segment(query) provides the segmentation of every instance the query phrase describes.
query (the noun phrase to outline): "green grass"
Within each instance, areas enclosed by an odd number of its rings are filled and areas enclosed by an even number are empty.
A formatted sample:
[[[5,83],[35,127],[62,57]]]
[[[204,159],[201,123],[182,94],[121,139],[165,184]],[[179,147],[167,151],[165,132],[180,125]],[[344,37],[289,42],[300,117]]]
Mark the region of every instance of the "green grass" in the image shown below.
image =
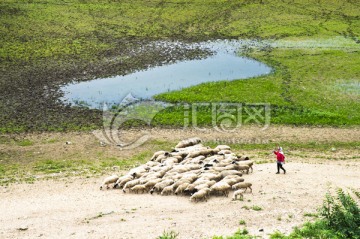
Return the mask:
[[[250,208],[255,211],[259,211],[263,210],[263,208],[259,206],[255,205]]]
[[[244,220],[240,220],[239,223],[239,225],[246,225],[246,221]]]
[[[225,237],[223,236],[215,236],[211,239],[250,239],[261,238],[259,237],[258,237],[250,235],[249,234],[248,230],[245,228],[243,229],[239,229],[236,233],[235,231],[234,235]]]
[[[252,51],[247,55],[266,63],[274,68],[274,73],[268,75],[245,80],[206,83],[178,91],[161,94],[155,97],[156,99],[175,103],[185,102],[189,103],[206,102],[218,103],[223,102],[240,103],[244,105],[255,103],[269,103],[271,108],[270,115],[272,124],[313,125],[328,125],[337,126],[360,125],[360,97],[355,88],[360,76],[360,45],[353,50],[341,49],[324,49],[320,48],[308,49],[275,48],[269,52],[259,51]],[[182,115],[184,110],[180,107],[176,107],[157,116],[159,124],[165,124],[182,125],[184,120]],[[197,125],[211,125],[212,114],[209,107],[198,109],[197,120]],[[241,113],[243,124],[249,115],[244,109]],[[177,116],[172,119],[170,115]],[[265,124],[261,120],[259,124]]]
[[[145,1],[136,0],[128,1],[73,0],[65,1],[47,0],[43,1],[33,0],[22,1],[4,0],[0,6],[1,12],[0,17],[2,35],[0,57],[10,62],[46,58],[82,57],[91,59],[93,52],[104,51],[115,46],[113,40],[129,37],[152,38],[203,39],[225,37],[230,38],[234,37],[247,38],[259,37],[264,38],[276,38],[310,36],[320,36],[325,37],[344,35],[353,38],[359,37],[359,25],[357,17],[359,6],[357,2],[353,1],[340,2],[336,1],[329,3],[325,1],[321,2],[314,0],[295,0],[290,3],[278,0],[270,1],[230,1],[214,0],[207,2],[200,0],[189,1],[179,0],[166,1],[156,0]]]
[[[0,3],[0,90],[8,93],[0,98],[0,108],[3,113],[0,117],[0,132],[90,130],[101,126],[101,112],[87,110],[82,107],[71,109],[58,105],[57,94],[45,99],[44,88],[52,88],[75,79],[80,80],[122,74],[156,64],[158,56],[150,51],[137,55],[131,54],[139,47],[155,40],[174,40],[195,41],[223,38],[258,39],[265,45],[258,48],[247,47],[241,54],[265,62],[275,70],[269,75],[229,82],[225,81],[203,84],[182,90],[158,95],[156,99],[180,104],[200,102],[264,103],[271,104],[271,124],[348,126],[360,124],[359,83],[360,53],[359,49],[360,23],[358,15],[360,7],[358,1],[278,0],[230,0],[194,1],[174,0],[167,1],[159,0],[142,1],[138,0],[111,1],[91,0],[27,0],[21,1],[5,0]],[[180,126],[184,124],[184,107],[179,106],[163,110],[151,124],[158,126]],[[199,110],[198,125],[212,126],[208,108]]]
[[[33,142],[27,139],[23,139],[25,140],[17,141],[16,143],[17,145],[22,146],[32,146],[33,144]]]
[[[60,177],[77,176],[100,175],[111,170],[114,166],[118,166],[118,170],[122,171],[127,170],[144,163],[149,159],[152,154],[149,150],[135,155],[130,158],[125,159],[115,158],[101,158],[100,160],[86,159],[79,159],[76,157],[73,159],[39,160],[29,161],[21,164],[16,160],[7,159],[3,162],[0,162],[0,185],[5,185],[17,182],[25,182],[34,181],[37,176],[41,176],[41,178],[54,177],[56,173]]]
[[[156,238],[157,239],[174,239],[178,238],[179,233],[176,232],[172,230],[170,231],[164,231],[162,235]]]

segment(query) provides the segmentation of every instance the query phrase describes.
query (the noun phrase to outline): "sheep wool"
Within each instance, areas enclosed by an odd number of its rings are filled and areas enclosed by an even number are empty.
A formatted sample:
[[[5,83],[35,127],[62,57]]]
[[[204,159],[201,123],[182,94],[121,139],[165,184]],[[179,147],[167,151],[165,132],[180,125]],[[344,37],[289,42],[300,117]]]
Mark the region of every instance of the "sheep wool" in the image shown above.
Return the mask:
[[[200,138],[195,137],[190,139],[182,140],[176,145],[171,152],[164,150],[155,152],[147,162],[128,171],[124,176],[120,177],[113,175],[105,178],[100,186],[100,190],[106,185],[108,189],[110,184],[114,184],[113,189],[120,188],[124,193],[128,192],[137,194],[142,193],[152,193],[156,192],[164,196],[175,194],[189,196],[192,202],[206,201],[211,195],[222,195],[227,197],[230,191],[234,189],[233,199],[242,198],[248,188],[252,193],[252,183],[247,182],[248,173],[253,173],[254,162],[247,157],[243,158],[232,152],[230,147],[226,145],[219,145],[214,148],[202,145]],[[245,171],[246,175],[242,177]]]

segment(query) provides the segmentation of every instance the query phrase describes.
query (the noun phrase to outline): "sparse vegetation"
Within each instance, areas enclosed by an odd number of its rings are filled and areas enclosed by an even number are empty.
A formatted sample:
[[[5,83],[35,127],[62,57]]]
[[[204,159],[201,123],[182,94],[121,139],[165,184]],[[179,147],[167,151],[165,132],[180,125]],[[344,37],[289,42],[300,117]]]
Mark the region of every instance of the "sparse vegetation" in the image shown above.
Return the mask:
[[[239,225],[246,225],[246,224],[245,220],[240,220],[239,223]]]
[[[159,239],[174,239],[178,238],[179,233],[176,232],[172,230],[170,231],[164,231],[162,235],[156,238]]]
[[[259,211],[263,210],[263,208],[259,206],[255,205],[250,208],[255,211]]]
[[[328,193],[322,207],[320,208],[319,213],[320,218],[313,222],[307,222],[302,226],[297,228],[288,236],[285,235],[279,232],[272,234],[271,239],[285,239],[308,238],[334,238],[355,239],[360,238],[360,229],[358,225],[360,224],[360,207],[358,201],[360,198],[360,193],[353,189],[353,196],[345,192],[341,189],[338,188],[336,197]]]

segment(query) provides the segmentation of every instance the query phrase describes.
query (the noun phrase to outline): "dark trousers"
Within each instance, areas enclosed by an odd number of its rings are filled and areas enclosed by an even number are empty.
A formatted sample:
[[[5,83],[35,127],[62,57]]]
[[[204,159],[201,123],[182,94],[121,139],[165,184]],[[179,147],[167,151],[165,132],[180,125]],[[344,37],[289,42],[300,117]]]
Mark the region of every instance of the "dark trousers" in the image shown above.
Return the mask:
[[[277,162],[277,170],[279,173],[281,168],[284,172],[286,172],[286,171],[283,167],[281,163],[282,162]]]

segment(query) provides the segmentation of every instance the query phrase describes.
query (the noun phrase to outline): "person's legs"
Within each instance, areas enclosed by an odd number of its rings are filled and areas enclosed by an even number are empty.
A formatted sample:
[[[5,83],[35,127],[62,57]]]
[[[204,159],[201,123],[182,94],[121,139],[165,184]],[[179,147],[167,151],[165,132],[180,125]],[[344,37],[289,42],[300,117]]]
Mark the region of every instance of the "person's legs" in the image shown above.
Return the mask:
[[[277,163],[277,173],[275,174],[279,174],[280,172],[280,167],[281,165],[278,161]]]
[[[278,163],[279,166],[284,172],[285,175],[286,171],[283,167],[281,163]],[[279,169],[278,170],[279,172]]]

